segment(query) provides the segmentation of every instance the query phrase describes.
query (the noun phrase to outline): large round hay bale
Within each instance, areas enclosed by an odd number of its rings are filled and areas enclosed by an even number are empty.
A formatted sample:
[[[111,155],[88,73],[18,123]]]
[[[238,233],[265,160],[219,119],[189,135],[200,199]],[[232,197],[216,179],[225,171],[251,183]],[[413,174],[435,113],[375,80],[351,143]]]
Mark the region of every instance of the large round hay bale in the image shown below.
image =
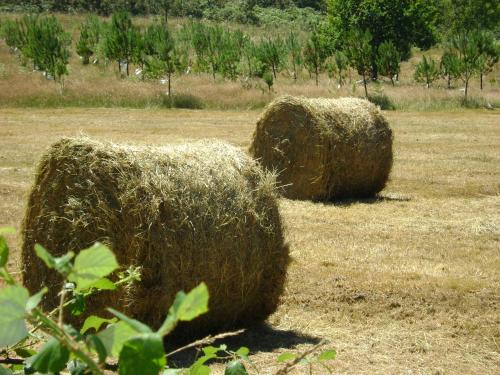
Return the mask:
[[[285,96],[277,99],[269,105],[258,121],[250,151],[266,169],[277,170],[279,183],[283,186],[285,196],[294,199],[330,200],[334,199],[370,197],[381,191],[387,182],[392,165],[392,132],[382,113],[376,106],[365,100],[354,98],[328,99],[313,99]]]
[[[84,138],[65,138],[54,144],[42,158],[30,197],[24,224],[22,256],[25,284],[32,293],[48,285],[51,291],[43,303],[43,308],[52,309],[57,303],[56,293],[62,281],[53,271],[47,269],[33,252],[34,244],[39,243],[58,256],[69,250],[77,251],[99,241],[113,249],[121,266],[138,265],[142,267],[142,280],[131,288],[115,292],[107,292],[93,298],[88,305],[92,313],[104,314],[103,307],[111,306],[154,327],[159,327],[178,290],[189,290],[204,280],[210,291],[209,313],[180,328],[179,335],[201,334],[254,324],[263,320],[276,309],[283,289],[289,257],[288,248],[285,244],[275,189],[275,175],[265,171],[251,158],[235,147],[217,141],[207,141],[168,147],[136,147],[97,142]]]

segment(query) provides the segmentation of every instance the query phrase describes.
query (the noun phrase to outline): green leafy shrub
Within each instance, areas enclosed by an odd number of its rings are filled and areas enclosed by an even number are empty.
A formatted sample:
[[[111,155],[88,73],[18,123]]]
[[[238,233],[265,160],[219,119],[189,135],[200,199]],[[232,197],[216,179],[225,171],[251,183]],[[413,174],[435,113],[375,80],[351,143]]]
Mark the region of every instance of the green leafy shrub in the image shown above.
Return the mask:
[[[6,284],[0,290],[0,355],[6,356],[0,367],[0,375],[10,375],[19,370],[23,373],[56,374],[67,371],[71,374],[84,374],[103,375],[115,370],[121,375],[149,374],[210,375],[209,360],[226,360],[225,375],[248,375],[246,365],[258,371],[249,357],[250,351],[244,346],[233,352],[225,345],[203,347],[196,361],[186,368],[170,368],[168,362],[170,356],[183,350],[197,346],[204,345],[232,334],[223,334],[203,339],[177,349],[169,353],[165,353],[164,340],[180,322],[188,322],[207,312],[209,297],[208,288],[203,282],[188,293],[182,291],[177,294],[165,320],[157,331],[153,331],[150,327],[111,308],[106,309],[114,317],[106,318],[90,315],[79,329],[64,322],[64,312],[69,310],[72,314],[79,313],[85,308],[84,301],[94,294],[127,286],[140,279],[140,268],[131,268],[112,277],[119,267],[114,254],[109,248],[99,243],[78,253],[69,252],[60,257],[55,257],[40,245],[35,245],[35,252],[48,268],[62,275],[65,280],[59,293],[60,305],[51,312],[44,312],[38,306],[48,290],[44,288],[30,297],[28,290],[16,282],[7,268],[10,251],[5,235],[15,233],[14,228],[0,228],[0,278]],[[316,345],[313,349],[301,354],[283,353],[277,361],[286,365],[278,372],[285,375],[289,369],[300,364],[311,366],[316,363],[332,372],[325,362],[336,358],[335,350],[328,350],[315,354],[320,345]],[[112,359],[115,364],[111,364],[107,359]]]

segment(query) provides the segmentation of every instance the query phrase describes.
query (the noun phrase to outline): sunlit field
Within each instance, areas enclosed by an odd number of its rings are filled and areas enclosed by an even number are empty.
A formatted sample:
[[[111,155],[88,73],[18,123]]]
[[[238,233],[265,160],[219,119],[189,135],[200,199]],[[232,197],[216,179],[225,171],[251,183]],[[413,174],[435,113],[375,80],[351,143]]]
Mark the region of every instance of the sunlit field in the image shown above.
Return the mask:
[[[276,356],[281,352],[306,350],[325,338],[339,353],[332,366],[337,374],[498,374],[500,370],[500,319],[498,291],[500,287],[500,117],[498,111],[478,110],[457,110],[453,112],[385,112],[394,131],[395,160],[390,182],[377,200],[344,201],[327,204],[280,199],[293,261],[289,269],[287,288],[280,307],[265,326],[256,328],[226,342],[235,348],[244,345],[251,349],[251,357],[262,374],[272,374],[278,367]],[[43,151],[61,136],[85,134],[96,139],[139,144],[168,144],[203,138],[220,138],[244,149],[248,148],[259,111],[240,111],[78,108],[54,109],[2,108],[0,115],[0,225],[20,227],[36,164]],[[56,90],[34,72],[12,73],[17,86],[7,90],[9,80],[0,80],[2,98],[13,97],[33,84],[36,90]],[[140,95],[154,89],[155,83],[138,83],[107,77],[99,85],[102,90],[112,81],[117,94],[123,89]],[[13,246],[10,267],[19,272],[20,238],[11,235]],[[238,101],[233,92],[242,92],[237,83],[223,83],[217,86],[228,90],[223,100]],[[303,83],[312,96],[328,94],[327,84],[316,89],[313,83]],[[70,74],[68,89],[82,90],[91,84],[72,79]],[[215,91],[204,93],[199,87],[211,88],[207,77],[196,89],[198,95],[215,95]],[[2,64],[10,56],[0,47]],[[301,94],[300,83],[295,88],[294,94]],[[417,89],[417,95],[425,95],[425,89]],[[31,81],[19,79],[24,75],[32,77]],[[268,95],[255,91],[257,97]]]

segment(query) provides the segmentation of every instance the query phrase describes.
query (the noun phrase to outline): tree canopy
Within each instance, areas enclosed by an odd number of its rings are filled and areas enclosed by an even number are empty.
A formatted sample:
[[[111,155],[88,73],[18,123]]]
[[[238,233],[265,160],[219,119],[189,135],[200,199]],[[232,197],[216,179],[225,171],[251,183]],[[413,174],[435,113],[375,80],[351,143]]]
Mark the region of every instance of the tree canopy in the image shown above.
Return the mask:
[[[335,43],[341,44],[350,30],[354,28],[369,31],[372,36],[372,45],[375,50],[385,41],[391,41],[397,48],[403,59],[409,58],[411,46],[415,45],[426,50],[437,41],[437,24],[440,12],[439,0],[327,0],[329,20]]]

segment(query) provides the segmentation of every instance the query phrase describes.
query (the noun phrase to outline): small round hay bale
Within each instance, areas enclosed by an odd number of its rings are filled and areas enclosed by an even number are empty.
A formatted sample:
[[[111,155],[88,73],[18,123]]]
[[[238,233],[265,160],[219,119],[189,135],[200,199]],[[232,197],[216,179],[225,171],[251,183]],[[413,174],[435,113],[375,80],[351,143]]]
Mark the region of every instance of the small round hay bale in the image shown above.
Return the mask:
[[[269,105],[258,121],[250,151],[264,167],[278,172],[278,182],[283,185],[284,195],[289,198],[296,199],[328,200],[347,198],[359,198],[372,196],[381,191],[387,182],[392,165],[392,132],[385,118],[376,106],[365,100],[354,98],[328,99],[313,99],[285,96],[277,99]]]
[[[45,285],[52,291],[43,302],[44,309],[52,309],[57,303],[56,293],[62,282],[55,272],[48,270],[36,256],[33,249],[37,242],[58,256],[69,250],[77,251],[99,241],[113,249],[121,266],[137,265],[142,267],[142,280],[128,289],[96,295],[88,304],[91,313],[105,314],[104,307],[113,307],[156,328],[161,324],[177,292],[191,289],[204,280],[210,291],[210,312],[190,323],[179,327],[177,334],[181,336],[199,335],[253,324],[264,320],[276,309],[283,290],[289,257],[288,248],[284,241],[281,218],[278,209],[274,174],[265,171],[251,158],[235,147],[217,141],[207,141],[168,147],[135,147],[96,142],[85,138],[64,138],[53,145],[43,157],[38,168],[36,180],[30,196],[23,231],[24,240],[22,255],[24,283],[31,292],[35,292]]]

